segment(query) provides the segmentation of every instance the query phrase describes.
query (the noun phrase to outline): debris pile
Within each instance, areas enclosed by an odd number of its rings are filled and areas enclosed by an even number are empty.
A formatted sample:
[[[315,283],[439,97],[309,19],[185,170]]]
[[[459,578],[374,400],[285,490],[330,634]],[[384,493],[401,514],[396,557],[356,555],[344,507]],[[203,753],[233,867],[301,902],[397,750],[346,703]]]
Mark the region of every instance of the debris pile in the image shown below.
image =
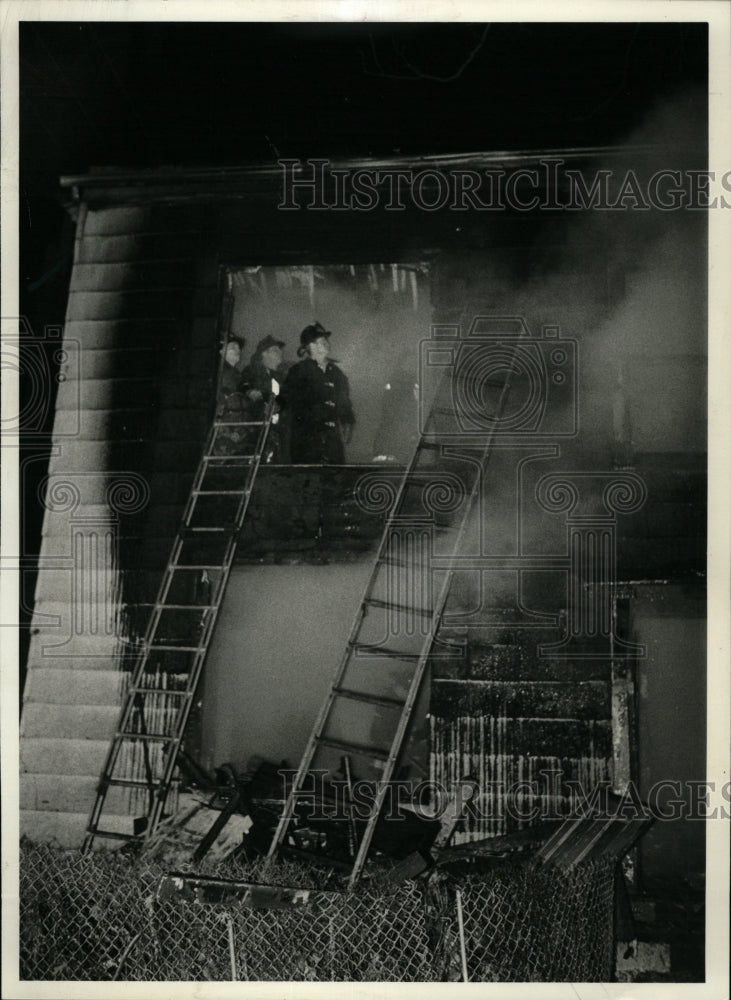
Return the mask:
[[[622,815],[620,797],[607,792],[579,814],[545,822],[508,834],[456,846],[449,846],[471,800],[480,793],[477,783],[466,777],[433,815],[408,803],[395,802],[379,815],[362,881],[374,884],[398,883],[421,878],[439,881],[494,871],[499,864],[521,862],[532,870],[549,866],[558,872],[569,872],[581,863],[607,859],[618,862],[652,823],[650,819]],[[288,795],[285,779],[295,773],[282,765],[254,758],[242,776],[228,763],[209,775],[196,766],[195,789],[180,795],[180,811],[166,819],[145,845],[143,855],[185,869],[207,859],[209,863],[237,856],[248,863],[267,856]],[[351,792],[349,759],[342,758],[342,779],[313,781],[313,794],[296,803],[285,842],[278,847],[278,856],[300,863],[307,870],[326,872],[327,888],[342,892],[366,823],[368,806],[361,789],[357,810]],[[306,887],[271,887],[262,882],[240,881],[192,873],[188,870],[168,874],[159,888],[165,898],[176,895],[199,902],[236,903],[257,908],[297,905],[310,900],[299,892]]]

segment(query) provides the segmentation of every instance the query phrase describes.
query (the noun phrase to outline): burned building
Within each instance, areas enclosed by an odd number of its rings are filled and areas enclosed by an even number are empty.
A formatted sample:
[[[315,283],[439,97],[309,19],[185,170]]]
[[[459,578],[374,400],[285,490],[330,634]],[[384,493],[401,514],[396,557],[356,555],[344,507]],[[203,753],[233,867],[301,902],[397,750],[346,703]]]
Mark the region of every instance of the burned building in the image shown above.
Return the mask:
[[[686,796],[688,783],[705,777],[705,425],[706,310],[704,213],[606,213],[547,212],[547,202],[586,190],[609,162],[616,177],[648,178],[655,167],[651,152],[590,150],[344,161],[324,167],[321,161],[210,170],[101,171],[63,179],[76,231],[50,462],[39,492],[45,510],[21,728],[21,832],[26,838],[81,845],[129,675],[147,628],[214,415],[223,341],[230,335],[245,340],[245,358],[266,334],[285,342],[285,361],[295,362],[301,328],[317,319],[331,329],[331,350],[349,379],[356,423],[345,466],[260,465],[185,735],[184,752],[207,769],[228,761],[243,769],[253,754],[296,768],[361,602],[392,501],[420,436],[438,375],[454,373],[474,343],[488,352],[478,383],[505,366],[505,344],[521,352],[522,367],[480,478],[478,501],[455,550],[433,547],[435,572],[453,574],[417,708],[408,775],[448,787],[470,774],[481,788],[481,809],[466,821],[458,841],[503,834],[570,807],[572,788],[588,795],[603,781],[621,792],[631,780],[643,797],[671,778]],[[642,863],[649,876],[704,870],[703,823],[658,823],[643,840]],[[109,790],[106,823],[127,834],[147,808],[144,748],[137,747],[120,763],[131,786]],[[473,469],[477,445],[494,430],[479,422],[480,387],[453,401],[466,422],[444,431],[453,464]],[[179,714],[181,681],[161,656],[147,683],[147,724],[162,732]],[[499,212],[485,209],[471,181],[497,172],[512,184]],[[423,517],[435,524],[451,500],[434,492]],[[338,199],[361,197],[366,175],[371,199],[345,212]],[[426,593],[422,579],[409,583],[414,604]]]

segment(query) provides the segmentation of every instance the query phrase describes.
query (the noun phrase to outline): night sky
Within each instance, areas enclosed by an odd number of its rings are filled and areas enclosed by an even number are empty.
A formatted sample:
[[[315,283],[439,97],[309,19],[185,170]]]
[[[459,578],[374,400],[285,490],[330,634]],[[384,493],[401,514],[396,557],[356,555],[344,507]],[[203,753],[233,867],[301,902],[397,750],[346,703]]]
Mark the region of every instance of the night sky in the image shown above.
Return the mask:
[[[619,142],[664,98],[706,93],[707,31],[706,24],[575,24],[154,23],[58,22],[20,23],[21,190],[20,195],[21,307],[34,321],[62,322],[71,234],[70,223],[60,206],[59,175],[83,173],[95,167],[270,163],[283,157],[388,155],[604,145]]]
[[[29,194],[51,189],[59,173],[85,171],[95,165],[140,166],[272,162],[279,156],[401,154],[611,144],[628,132],[660,98],[700,85],[705,90],[707,32],[704,24],[316,24],[181,24],[25,23],[21,25],[21,102],[23,182]]]

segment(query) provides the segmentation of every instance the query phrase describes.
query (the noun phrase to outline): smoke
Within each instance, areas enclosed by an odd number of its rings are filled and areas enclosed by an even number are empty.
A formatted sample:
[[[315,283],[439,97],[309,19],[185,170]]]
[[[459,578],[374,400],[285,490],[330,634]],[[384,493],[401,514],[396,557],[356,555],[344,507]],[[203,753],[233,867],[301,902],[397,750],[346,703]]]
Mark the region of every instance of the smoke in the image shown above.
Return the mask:
[[[536,337],[542,323],[560,326],[561,336],[576,339],[579,348],[577,372],[578,421],[576,438],[558,441],[561,454],[549,459],[537,458],[517,469],[518,456],[502,453],[489,471],[481,524],[471,523],[468,552],[479,542],[493,555],[522,547],[523,554],[561,551],[565,543],[565,517],[545,513],[535,501],[536,482],[547,472],[603,472],[629,466],[641,469],[646,462],[673,465],[688,455],[701,455],[706,451],[707,269],[705,212],[689,209],[666,212],[654,208],[622,211],[589,211],[548,223],[523,255],[529,262],[529,274],[505,280],[509,267],[484,266],[481,282],[474,261],[467,262],[466,292],[472,301],[490,302],[492,312],[524,316]],[[627,138],[624,150],[595,169],[609,169],[617,179],[633,170],[641,188],[657,170],[685,171],[703,169],[706,146],[704,94],[688,93],[654,108],[642,127]],[[493,604],[516,601],[515,584],[491,573]],[[557,584],[556,576],[533,577],[538,601]],[[462,590],[465,608],[478,599],[475,576]],[[600,496],[585,506],[588,514],[601,509]],[[651,152],[637,153],[637,146],[652,146]]]
[[[428,270],[422,265],[393,266],[385,262],[349,267],[258,268],[239,275],[233,329],[247,338],[249,351],[269,332],[286,341],[285,360],[295,362],[300,330],[316,318],[332,331],[331,349],[350,381],[357,423],[347,460],[367,463],[381,451],[396,452],[396,444],[382,445],[384,424],[391,442],[403,442],[403,462],[415,436],[416,412],[409,395],[419,376],[419,343],[430,336],[432,323],[484,314],[523,317],[537,341],[544,324],[559,327],[561,337],[577,341],[576,399],[550,391],[545,395],[549,427],[574,429],[575,436],[543,437],[530,460],[526,450],[495,454],[488,471],[482,517],[471,524],[466,547],[484,553],[522,554],[560,552],[565,540],[565,520],[540,508],[535,499],[536,484],[546,472],[607,471],[655,460],[671,463],[683,454],[703,454],[706,446],[706,217],[704,211],[631,207],[622,210],[541,213],[538,219],[526,220],[521,244],[486,248],[484,235],[493,223],[490,215],[459,220],[465,232],[477,233],[478,249],[445,251]],[[691,90],[652,108],[646,119],[606,161],[592,164],[588,173],[609,169],[615,189],[631,171],[641,192],[656,172],[703,170],[707,146],[705,94]],[[464,588],[466,606],[482,598],[468,582]],[[515,599],[497,587],[494,599]],[[396,386],[402,398],[393,406]],[[560,453],[545,452],[553,443]]]
[[[269,333],[285,341],[284,355],[286,364],[296,363],[301,329],[317,319],[331,332],[330,344],[333,358],[348,377],[356,421],[353,438],[346,453],[349,463],[370,463],[382,446],[384,413],[391,424],[389,437],[411,439],[415,428],[416,407],[411,393],[418,376],[419,341],[429,335],[431,312],[428,268],[417,261],[412,264],[373,263],[369,265],[266,268],[251,268],[235,276],[233,331],[247,340],[246,352],[253,351],[257,341]],[[392,390],[398,392],[403,384],[408,384],[410,405],[393,407],[384,395]]]

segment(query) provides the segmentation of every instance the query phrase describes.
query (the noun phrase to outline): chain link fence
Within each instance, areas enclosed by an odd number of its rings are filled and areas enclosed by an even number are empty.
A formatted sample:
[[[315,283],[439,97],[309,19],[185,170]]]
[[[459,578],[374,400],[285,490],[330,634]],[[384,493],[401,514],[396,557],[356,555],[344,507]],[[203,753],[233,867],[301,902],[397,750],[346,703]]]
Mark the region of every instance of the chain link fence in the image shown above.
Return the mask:
[[[464,979],[463,951],[469,981],[608,981],[612,974],[614,861],[602,859],[578,865],[567,872],[515,861],[494,863],[489,869],[459,875],[438,870],[429,877],[397,884],[365,882],[353,893],[334,891],[326,874],[294,863],[230,862],[208,873],[247,881],[316,889],[308,905],[285,909],[252,909],[242,905],[202,904],[175,898],[162,900],[155,895],[166,866],[106,852],[87,855],[24,844],[20,857],[20,973],[23,980],[225,981],[458,981]],[[458,897],[464,932],[460,936]],[[206,874],[204,863],[196,874]]]

